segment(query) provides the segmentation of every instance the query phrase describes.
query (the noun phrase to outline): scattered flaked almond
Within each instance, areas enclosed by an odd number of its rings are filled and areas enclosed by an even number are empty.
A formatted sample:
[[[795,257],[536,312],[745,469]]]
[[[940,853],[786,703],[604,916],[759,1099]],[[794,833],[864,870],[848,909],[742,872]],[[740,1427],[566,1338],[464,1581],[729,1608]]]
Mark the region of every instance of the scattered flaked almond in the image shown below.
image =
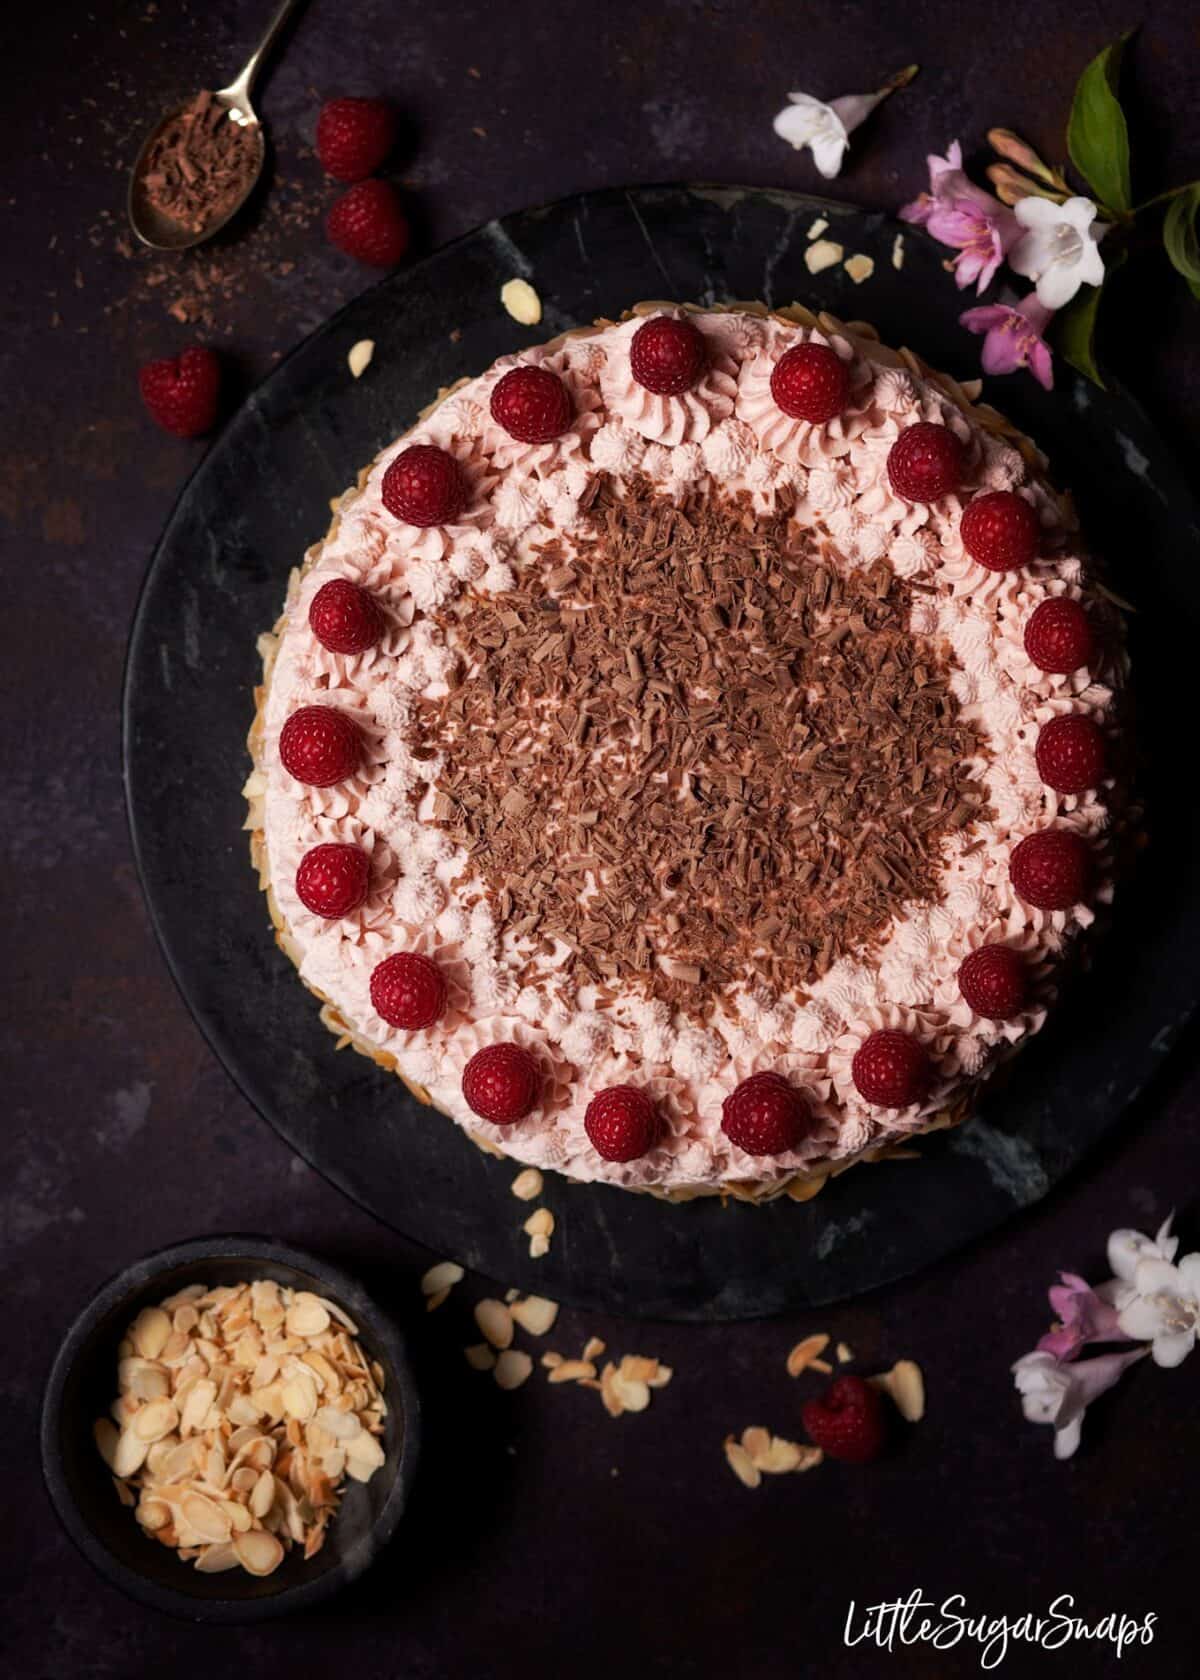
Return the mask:
[[[425,1297],[426,1312],[432,1312],[437,1310],[449,1299],[450,1291],[447,1287]]]
[[[818,1360],[829,1344],[830,1338],[827,1333],[816,1333],[805,1338],[792,1348],[787,1358],[786,1367],[789,1376],[796,1377],[804,1370]]]
[[[893,243],[891,257],[892,266],[898,270],[903,267],[905,252],[905,245],[904,236],[898,233],[895,237]]]
[[[815,240],[826,230],[829,225],[827,217],[817,217],[810,225],[807,231],[807,237],[809,241]]]
[[[748,1452],[734,1436],[730,1434],[724,1442],[724,1451],[728,1464],[743,1485],[751,1489],[759,1487],[761,1480],[761,1473]]]
[[[925,1391],[923,1374],[920,1367],[912,1360],[900,1360],[887,1372],[868,1379],[877,1387],[887,1392],[904,1420],[913,1423],[921,1420],[925,1414]]]
[[[541,1364],[548,1369],[553,1369],[564,1362],[564,1356],[558,1352],[553,1350],[549,1350],[543,1353],[541,1360]]]
[[[114,1487],[143,1530],[206,1573],[240,1566],[255,1574],[270,1574],[293,1544],[309,1559],[321,1548],[345,1475],[364,1482],[384,1463],[382,1368],[365,1358],[352,1320],[333,1302],[313,1293],[282,1288],[271,1280],[208,1289],[195,1284],[139,1314],[118,1347],[118,1398],[94,1431],[98,1450],[114,1472]]]
[[[513,1303],[509,1309],[511,1318],[530,1335],[539,1337],[547,1333],[555,1322],[559,1311],[558,1303],[539,1296],[530,1296]]]
[[[518,1199],[524,1201],[534,1200],[541,1194],[543,1187],[543,1175],[536,1167],[527,1167],[519,1173],[512,1183],[510,1192]]]
[[[807,247],[804,256],[805,264],[811,274],[815,275],[842,262],[845,250],[842,245],[833,241],[822,239],[817,239]]]
[[[550,1241],[548,1236],[539,1233],[534,1235],[530,1238],[529,1249],[529,1254],[532,1259],[538,1259],[544,1257],[550,1250]]]
[[[529,1253],[532,1258],[542,1258],[549,1250],[550,1242],[555,1226],[554,1214],[547,1208],[539,1206],[524,1223],[523,1230],[530,1237]]]
[[[467,1346],[464,1350],[465,1358],[472,1368],[478,1371],[487,1371],[493,1369],[496,1363],[496,1355],[492,1348],[486,1342]]]
[[[347,359],[349,370],[355,379],[359,379],[373,358],[376,343],[370,339],[363,339],[356,342],[349,351]]]
[[[527,1380],[533,1369],[531,1356],[523,1351],[509,1348],[500,1353],[497,1359],[493,1375],[498,1386],[503,1389],[510,1390],[517,1388]]]
[[[477,1303],[474,1309],[474,1317],[479,1329],[486,1339],[494,1348],[502,1350],[511,1345],[514,1333],[511,1310],[505,1303],[491,1298],[485,1298]]]
[[[849,1346],[843,1341],[838,1341],[836,1348],[836,1356],[838,1363],[843,1364],[851,1362],[854,1356]]]
[[[502,304],[511,317],[520,324],[530,326],[538,324],[543,316],[541,300],[531,284],[523,278],[512,278],[502,286],[500,294]]]
[[[421,1293],[427,1297],[448,1293],[464,1276],[464,1270],[459,1264],[448,1260],[437,1263],[427,1270],[420,1280]]]
[[[586,1360],[594,1360],[600,1357],[606,1350],[606,1345],[601,1338],[593,1336],[586,1343],[582,1353],[582,1358]]]
[[[596,1366],[588,1360],[567,1360],[559,1358],[549,1369],[549,1383],[557,1384],[596,1378]],[[547,1360],[552,1356],[546,1355]]]
[[[864,253],[857,253],[846,259],[843,265],[845,271],[855,284],[861,284],[873,275],[875,267],[874,259]]]

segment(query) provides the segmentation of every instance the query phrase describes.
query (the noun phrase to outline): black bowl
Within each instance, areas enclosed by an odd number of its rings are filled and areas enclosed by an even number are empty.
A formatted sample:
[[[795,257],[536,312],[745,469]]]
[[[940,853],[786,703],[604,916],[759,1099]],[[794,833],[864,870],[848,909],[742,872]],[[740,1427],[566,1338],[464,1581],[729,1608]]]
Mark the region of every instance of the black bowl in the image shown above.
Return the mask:
[[[419,1405],[403,1339],[397,1328],[349,1275],[313,1256],[266,1239],[233,1235],[198,1239],[167,1248],[138,1261],[103,1286],[71,1326],[54,1361],[43,1402],[41,1436],[43,1470],[50,1497],[66,1530],[88,1560],[107,1578],[131,1596],[155,1608],[193,1620],[228,1623],[261,1620],[320,1603],[365,1571],[394,1533],[409,1497],[419,1448]],[[342,1307],[357,1324],[365,1353],[383,1367],[388,1410],[383,1441],[387,1460],[366,1485],[349,1481],[321,1551],[307,1563],[294,1546],[274,1574],[260,1579],[238,1570],[205,1575],[141,1532],[132,1510],[121,1504],[93,1438],[93,1422],[107,1413],[117,1391],[117,1345],[136,1313],[192,1283],[229,1284],[259,1278],[325,1295]]]

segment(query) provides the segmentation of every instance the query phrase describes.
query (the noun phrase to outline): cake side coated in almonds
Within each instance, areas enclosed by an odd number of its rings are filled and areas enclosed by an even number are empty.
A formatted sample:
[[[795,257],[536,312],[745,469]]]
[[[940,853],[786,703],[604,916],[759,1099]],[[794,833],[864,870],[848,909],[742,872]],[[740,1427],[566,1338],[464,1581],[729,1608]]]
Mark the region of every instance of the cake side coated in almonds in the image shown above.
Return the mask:
[[[267,653],[249,793],[256,852],[282,942],[334,1025],[494,1150],[575,1176],[676,1195],[801,1193],[822,1175],[962,1114],[976,1081],[1043,1022],[1062,955],[1111,892],[1114,697],[1125,663],[1106,600],[1090,585],[1068,505],[1046,484],[1037,450],[942,376],[827,317],[746,307],[703,311],[656,304],[502,361],[451,391],[366,471],[297,575]]]

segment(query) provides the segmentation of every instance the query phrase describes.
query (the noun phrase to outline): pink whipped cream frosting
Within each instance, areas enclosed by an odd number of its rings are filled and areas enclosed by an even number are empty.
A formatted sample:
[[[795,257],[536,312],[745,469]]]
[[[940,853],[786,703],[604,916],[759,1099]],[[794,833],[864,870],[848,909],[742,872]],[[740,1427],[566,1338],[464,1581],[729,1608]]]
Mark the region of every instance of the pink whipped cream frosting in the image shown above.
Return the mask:
[[[973,423],[940,391],[875,343],[733,311],[692,314],[709,347],[708,371],[686,396],[658,398],[635,383],[628,368],[635,319],[506,358],[453,393],[374,462],[362,486],[341,497],[336,528],[292,591],[267,704],[265,832],[271,882],[308,982],[325,995],[359,1038],[389,1053],[446,1114],[519,1161],[617,1185],[672,1190],[780,1180],[913,1133],[962,1085],[1043,1024],[1048,987],[1021,1017],[1001,1024],[975,1016],[958,992],[957,969],[968,950],[999,939],[1019,949],[1042,979],[1093,911],[1040,912],[1017,900],[1008,878],[1009,853],[1024,835],[1053,823],[1078,830],[1097,845],[1101,901],[1112,894],[1103,796],[1062,797],[1042,784],[1032,754],[1039,726],[1062,711],[1106,715],[1113,693],[1085,669],[1067,677],[1040,672],[1026,656],[1022,634],[1031,612],[1049,596],[1083,597],[1085,573],[1068,510],[1009,443]],[[609,1004],[569,978],[565,949],[558,983],[521,988],[522,946],[499,932],[460,851],[427,817],[438,763],[414,757],[414,700],[438,694],[453,660],[433,613],[460,590],[503,591],[534,564],[532,545],[577,530],[579,499],[595,470],[642,474],[670,493],[704,482],[770,509],[781,488],[795,493],[799,520],[825,524],[849,569],[886,557],[899,575],[927,586],[914,597],[912,630],[943,637],[952,652],[954,693],[988,745],[978,769],[995,818],[945,842],[942,901],[907,907],[870,960],[845,959],[799,994],[774,995],[752,977],[719,997],[701,1026],[629,988]],[[885,462],[900,431],[919,419],[948,424],[966,446],[966,490],[1015,489],[1039,511],[1047,556],[1020,573],[989,573],[965,554],[959,535],[960,500],[914,506],[893,494]],[[767,1068],[786,1074],[810,1097],[816,1124],[795,1152],[767,1159],[745,1155],[720,1131],[722,1101],[743,1078]],[[321,790],[296,784],[278,762],[278,733],[289,712],[306,703],[335,703],[358,719],[371,745],[365,767],[349,784]],[[415,441],[452,451],[473,487],[466,513],[448,528],[418,529],[395,520],[380,499],[387,464]],[[535,1048],[549,1074],[541,1105],[525,1121],[501,1129],[475,1117],[461,1095],[462,1069],[482,1045],[506,1039]],[[850,1061],[865,1037],[882,1026],[913,1031],[929,1048],[939,1077],[926,1102],[902,1111],[871,1109],[853,1087]],[[541,447],[516,443],[490,419],[489,394],[501,375],[519,362],[548,366],[569,386],[576,416],[566,435]],[[828,344],[850,365],[851,397],[845,413],[825,427],[786,417],[770,397],[770,371],[787,347],[809,339]],[[451,1006],[432,1030],[408,1034],[391,1029],[372,1009],[368,979],[377,962],[401,949],[432,954],[448,974]],[[350,840],[371,854],[372,892],[360,912],[332,924],[310,915],[294,893],[296,865],[313,844]],[[595,1091],[627,1081],[649,1089],[663,1119],[662,1141],[643,1158],[620,1166],[600,1159],[584,1133],[584,1111]],[[353,658],[326,652],[306,622],[313,594],[333,576],[352,579],[385,605],[391,626],[380,646]]]

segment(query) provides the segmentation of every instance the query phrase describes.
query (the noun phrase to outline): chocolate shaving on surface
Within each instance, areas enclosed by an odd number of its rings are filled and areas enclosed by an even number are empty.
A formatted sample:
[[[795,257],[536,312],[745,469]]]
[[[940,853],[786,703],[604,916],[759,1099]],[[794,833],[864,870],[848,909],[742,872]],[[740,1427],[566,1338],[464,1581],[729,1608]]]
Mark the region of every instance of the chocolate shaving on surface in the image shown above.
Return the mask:
[[[463,665],[447,696],[422,702],[421,739],[444,753],[432,817],[471,855],[471,871],[535,949],[523,978],[533,983],[548,970],[553,938],[571,948],[567,971],[576,982],[622,982],[701,1014],[715,989],[754,976],[778,991],[810,983],[844,955],[869,949],[907,902],[937,900],[942,838],[987,814],[986,792],[971,774],[982,740],[959,716],[943,645],[909,633],[911,592],[885,562],[845,576],[824,533],[798,526],[782,498],[773,515],[702,489],[675,503],[640,479],[624,487],[601,475],[579,540],[542,545],[538,573],[504,596],[464,595],[437,615]]]
[[[243,197],[255,178],[263,148],[258,128],[248,128],[230,119],[229,112],[210,91],[201,91],[188,105],[168,119],[152,144],[141,178],[141,187],[151,208],[195,235],[224,219]]]

